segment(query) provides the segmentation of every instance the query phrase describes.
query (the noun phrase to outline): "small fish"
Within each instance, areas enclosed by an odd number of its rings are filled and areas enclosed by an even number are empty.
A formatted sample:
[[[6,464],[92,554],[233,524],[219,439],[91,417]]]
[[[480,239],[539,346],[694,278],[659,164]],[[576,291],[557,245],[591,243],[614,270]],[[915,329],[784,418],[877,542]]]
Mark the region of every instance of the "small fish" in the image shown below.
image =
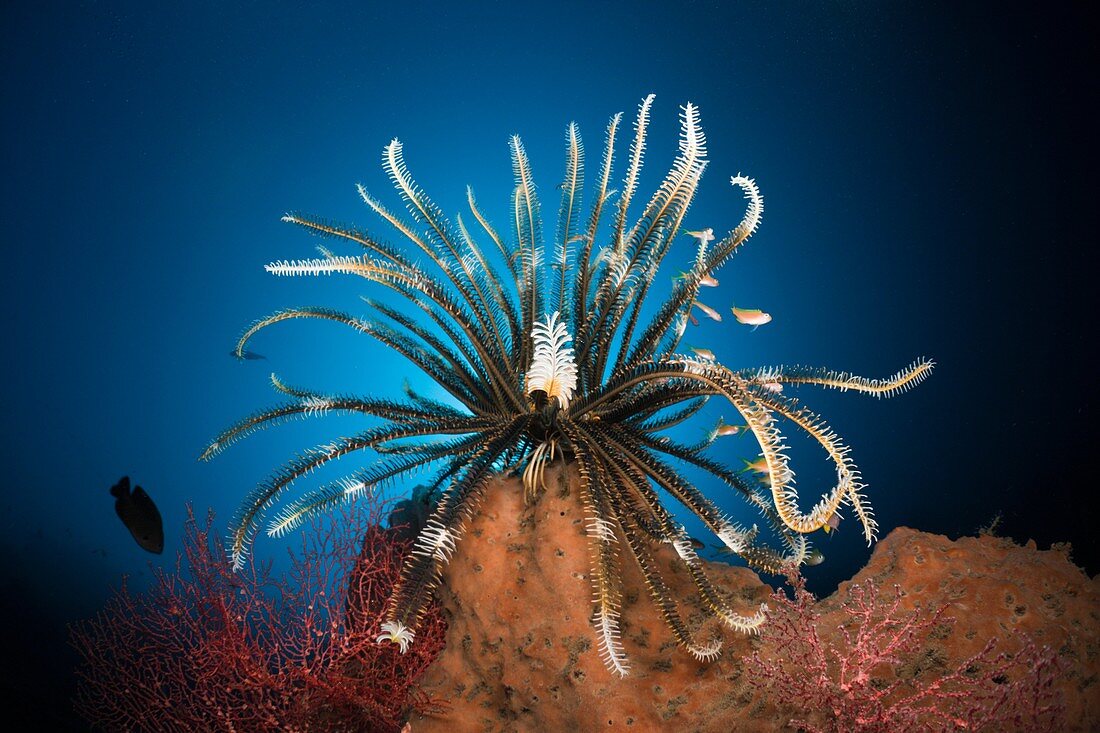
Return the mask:
[[[699,301],[694,301],[693,305],[701,310],[710,318],[715,321],[719,322],[723,321],[721,315],[713,309]]]
[[[764,389],[772,393],[777,394],[783,392],[783,386],[781,383],[772,381],[774,382],[766,382],[759,385]]]
[[[696,327],[700,325],[699,321],[694,315],[689,313],[689,319],[692,325]]]
[[[160,513],[150,497],[139,485],[131,491],[129,476],[124,476],[110,490],[111,495],[116,497],[115,508],[119,517],[142,548],[152,553],[158,554],[162,553],[164,545],[163,525]]]
[[[716,358],[713,352],[709,349],[692,347],[689,349],[699,357],[707,361],[714,362]]]
[[[740,471],[743,473],[751,470],[757,473],[764,474],[769,474],[770,471],[765,457],[762,456],[755,461],[750,461],[747,459],[741,459],[746,466]]]
[[[705,549],[705,544],[701,541],[694,537],[689,536],[689,540],[692,547],[698,550],[701,549]]]
[[[805,565],[810,566],[820,565],[825,559],[824,553],[816,547],[810,549],[804,562]]]
[[[753,326],[754,330],[760,326],[769,323],[772,319],[771,315],[758,309],[745,309],[734,307],[730,308],[739,323]]]
[[[698,240],[700,246],[704,246],[709,242],[714,240],[715,238],[712,228],[707,228],[703,230],[691,231],[685,231],[686,234]]]
[[[825,533],[828,534],[838,528],[841,520],[840,514],[833,513],[826,521],[822,528]]]
[[[716,278],[710,275],[704,275],[699,280],[699,285],[709,287],[717,287],[719,283]],[[678,275],[673,276],[673,282],[686,280],[692,277],[690,273],[681,271]]]
[[[716,426],[711,430],[709,439],[712,441],[719,437],[731,436],[740,434],[748,426],[730,425],[725,423],[721,417]]]
[[[566,244],[574,243],[580,241],[587,241],[588,237],[586,234],[578,234],[569,238],[566,242]]]
[[[261,354],[248,350],[244,350],[239,356],[236,349],[234,349],[229,352],[231,356],[240,360],[265,360],[268,358]]]

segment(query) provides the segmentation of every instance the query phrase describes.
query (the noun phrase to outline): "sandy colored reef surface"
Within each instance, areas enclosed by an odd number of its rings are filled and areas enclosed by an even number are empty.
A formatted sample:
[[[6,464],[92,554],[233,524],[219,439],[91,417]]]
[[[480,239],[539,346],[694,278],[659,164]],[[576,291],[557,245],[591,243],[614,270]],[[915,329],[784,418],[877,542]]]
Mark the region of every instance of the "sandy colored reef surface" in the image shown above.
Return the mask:
[[[724,629],[721,659],[705,665],[677,647],[646,590],[640,571],[624,556],[623,644],[632,670],[624,680],[609,673],[600,659],[590,618],[592,608],[587,539],[576,480],[570,469],[560,481],[557,467],[547,474],[548,490],[531,507],[524,507],[519,480],[494,480],[447,571],[440,596],[450,622],[447,647],[424,681],[424,690],[451,703],[449,713],[410,720],[412,732],[654,730],[701,731],[768,731],[778,729],[799,711],[781,700],[769,699],[747,686],[744,661],[762,642]],[[902,609],[948,607],[947,615],[957,619],[949,634],[925,640],[920,651],[951,669],[979,651],[994,635],[1015,652],[1013,630],[1024,630],[1036,643],[1056,650],[1063,668],[1056,684],[1064,696],[1070,730],[1094,730],[1100,723],[1097,676],[1100,585],[1071,562],[1065,549],[1040,550],[991,536],[951,539],[900,527],[876,544],[866,568],[817,605],[824,618],[818,632],[827,641],[845,615],[840,606],[850,582],[877,584],[887,595],[897,583],[905,592]],[[750,569],[714,563],[705,568],[734,611],[751,614],[773,591]],[[702,619],[694,587],[670,546],[656,550],[672,592],[682,600],[681,615],[693,624]],[[718,628],[702,627],[703,639]]]

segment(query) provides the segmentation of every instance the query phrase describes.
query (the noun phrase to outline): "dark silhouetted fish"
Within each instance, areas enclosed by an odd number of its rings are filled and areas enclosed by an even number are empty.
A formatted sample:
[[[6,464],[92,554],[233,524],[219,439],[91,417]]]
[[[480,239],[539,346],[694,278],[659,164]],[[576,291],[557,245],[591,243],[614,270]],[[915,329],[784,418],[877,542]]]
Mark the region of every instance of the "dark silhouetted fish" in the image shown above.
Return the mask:
[[[117,514],[129,530],[136,541],[142,548],[158,555],[163,551],[164,539],[162,520],[158,509],[146,492],[139,485],[131,491],[129,477],[125,475],[109,492],[116,497],[115,507]]]
[[[242,360],[266,360],[267,357],[261,354],[251,351],[245,349],[239,357],[235,348],[234,349],[229,352],[232,357]]]

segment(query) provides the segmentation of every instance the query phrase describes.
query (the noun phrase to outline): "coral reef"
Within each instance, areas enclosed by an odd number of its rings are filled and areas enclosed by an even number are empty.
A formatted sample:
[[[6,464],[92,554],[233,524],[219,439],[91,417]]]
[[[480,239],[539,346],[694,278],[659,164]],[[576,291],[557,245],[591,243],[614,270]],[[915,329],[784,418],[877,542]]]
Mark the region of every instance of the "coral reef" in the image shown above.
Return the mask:
[[[438,703],[420,691],[416,683],[442,647],[446,624],[434,606],[426,614],[418,647],[407,654],[375,642],[383,624],[382,613],[410,544],[378,524],[384,515],[376,502],[315,523],[305,532],[288,574],[276,577],[266,568],[250,563],[235,574],[228,565],[222,545],[210,536],[211,516],[202,524],[191,515],[186,526],[184,550],[171,573],[156,569],[153,587],[142,595],[131,592],[124,583],[97,617],[71,626],[71,641],[81,658],[76,706],[81,715],[98,729],[109,731],[327,731],[396,732],[409,711],[436,709]]]
[[[777,628],[768,624],[762,637],[737,636],[730,639],[730,653],[710,665],[681,657],[658,609],[644,600],[644,579],[636,566],[624,565],[624,637],[634,648],[632,676],[619,680],[600,663],[596,635],[588,615],[577,612],[589,594],[585,518],[576,474],[560,482],[556,466],[547,472],[548,490],[531,506],[523,504],[520,482],[512,478],[493,485],[446,572],[439,597],[449,620],[447,647],[422,680],[426,693],[449,700],[450,712],[411,719],[415,732],[595,730],[775,731],[798,718],[822,729],[835,728],[836,717],[817,707],[818,697],[800,698],[790,688],[771,684],[751,660],[754,653],[764,660],[785,660],[792,651],[778,618],[786,611],[772,596],[772,588],[747,568],[705,562],[721,597],[742,603],[769,601]],[[1001,684],[995,672],[1008,672],[1006,681],[1020,680],[1018,665],[1027,659],[1042,661],[1051,653],[1059,674],[1052,679],[1045,671],[1031,682],[1061,698],[1063,730],[1089,731],[1100,725],[1100,624],[1100,584],[1071,563],[1064,547],[1045,551],[989,536],[950,539],[901,527],[878,542],[867,566],[833,595],[816,603],[799,620],[813,621],[819,650],[851,650],[845,635],[859,628],[851,603],[851,586],[882,589],[876,607],[889,612],[897,584],[903,593],[893,614],[902,621],[917,613],[911,649],[898,652],[899,661],[874,670],[926,687],[963,668],[995,639],[975,677]],[[667,570],[670,591],[683,599],[680,610],[703,638],[717,631],[691,590],[694,584],[672,547],[656,548],[655,561]],[[885,633],[863,646],[864,658],[888,652]],[[977,723],[984,710],[975,704],[962,708]],[[829,664],[830,685],[839,685],[838,666]],[[989,730],[1030,730],[1010,724]],[[1027,639],[1035,644],[1035,656],[1028,657]],[[971,728],[929,725],[928,730]]]
[[[345,256],[321,246],[319,259],[271,262],[266,269],[277,276],[355,275],[369,281],[412,309],[413,315],[372,299],[369,319],[324,307],[282,309],[247,328],[234,352],[243,359],[254,336],[272,325],[298,319],[322,319],[347,325],[407,358],[452,398],[448,405],[408,390],[404,402],[290,388],[275,376],[272,384],[291,400],[248,417],[219,434],[200,455],[207,460],[249,433],[289,419],[338,412],[381,420],[366,431],[315,447],[290,461],[246,495],[229,528],[228,548],[235,566],[243,565],[260,525],[296,482],[331,461],[370,449],[381,455],[372,465],[285,502],[267,522],[268,535],[282,535],[317,514],[428,466],[439,464],[431,490],[443,495],[419,535],[388,606],[383,638],[405,650],[415,646],[423,614],[494,475],[503,471],[521,471],[528,501],[545,488],[545,468],[559,457],[573,459],[579,470],[593,597],[596,642],[607,668],[622,677],[630,670],[624,645],[622,569],[633,562],[677,643],[698,661],[718,658],[721,638],[698,639],[678,612],[661,546],[672,547],[706,613],[735,631],[754,632],[765,619],[761,607],[727,602],[708,577],[685,530],[659,496],[664,491],[700,520],[728,549],[756,568],[772,571],[808,556],[807,533],[836,528],[842,509],[850,509],[869,544],[878,528],[850,450],[826,422],[783,388],[809,385],[888,398],[923,381],[934,365],[922,358],[887,379],[869,379],[844,372],[798,367],[728,369],[705,348],[682,354],[680,344],[695,307],[717,321],[721,314],[698,300],[700,288],[719,285],[713,274],[741,249],[760,224],[764,200],[754,180],[737,174],[729,181],[746,199],[740,222],[718,241],[710,228],[687,233],[694,243],[674,247],[706,166],[706,141],[695,105],[682,107],[679,151],[666,176],[636,217],[629,213],[640,183],[653,95],[639,105],[624,178],[617,193],[610,185],[621,113],[610,119],[588,216],[581,210],[586,161],[578,127],[570,123],[566,136],[566,163],[553,245],[545,246],[539,198],[527,154],[518,136],[509,140],[515,185],[507,218],[515,239],[507,244],[468,192],[468,207],[479,228],[451,222],[411,177],[398,139],[385,146],[382,165],[405,203],[411,222],[393,213],[361,186],[360,196],[401,238],[401,248],[364,231],[295,212],[285,220],[365,253]],[[836,466],[836,483],[811,507],[801,507],[780,423],[805,431]],[[746,478],[706,453],[716,438],[738,428],[753,435],[759,448],[761,482]],[[723,427],[698,444],[680,443],[665,431],[695,416],[712,397],[728,401],[745,425]],[[706,493],[684,477],[684,466],[742,497],[761,514],[771,533],[736,524]],[[662,263],[674,251],[687,265],[662,303],[643,308]],[[772,318],[758,309],[733,308],[737,321],[757,328]]]

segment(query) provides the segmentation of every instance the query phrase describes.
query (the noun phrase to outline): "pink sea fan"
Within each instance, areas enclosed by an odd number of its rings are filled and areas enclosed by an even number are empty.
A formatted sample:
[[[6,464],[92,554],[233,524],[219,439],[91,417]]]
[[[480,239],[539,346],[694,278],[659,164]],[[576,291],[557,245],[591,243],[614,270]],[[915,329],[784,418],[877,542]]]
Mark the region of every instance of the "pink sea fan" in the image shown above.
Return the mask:
[[[1060,729],[1063,709],[1059,694],[1052,686],[1060,668],[1055,653],[1047,647],[1040,648],[1021,634],[1017,652],[994,654],[998,639],[992,638],[980,652],[952,668],[937,664],[920,664],[921,652],[930,640],[946,636],[955,620],[945,616],[946,606],[930,612],[903,613],[899,608],[903,593],[896,586],[893,598],[881,598],[874,584],[853,584],[842,607],[847,618],[835,634],[822,626],[822,616],[800,575],[793,571],[787,576],[795,591],[793,600],[780,590],[774,596],[773,610],[762,632],[761,647],[745,665],[750,683],[792,718],[787,725],[812,733],[830,731],[1050,731]]]

